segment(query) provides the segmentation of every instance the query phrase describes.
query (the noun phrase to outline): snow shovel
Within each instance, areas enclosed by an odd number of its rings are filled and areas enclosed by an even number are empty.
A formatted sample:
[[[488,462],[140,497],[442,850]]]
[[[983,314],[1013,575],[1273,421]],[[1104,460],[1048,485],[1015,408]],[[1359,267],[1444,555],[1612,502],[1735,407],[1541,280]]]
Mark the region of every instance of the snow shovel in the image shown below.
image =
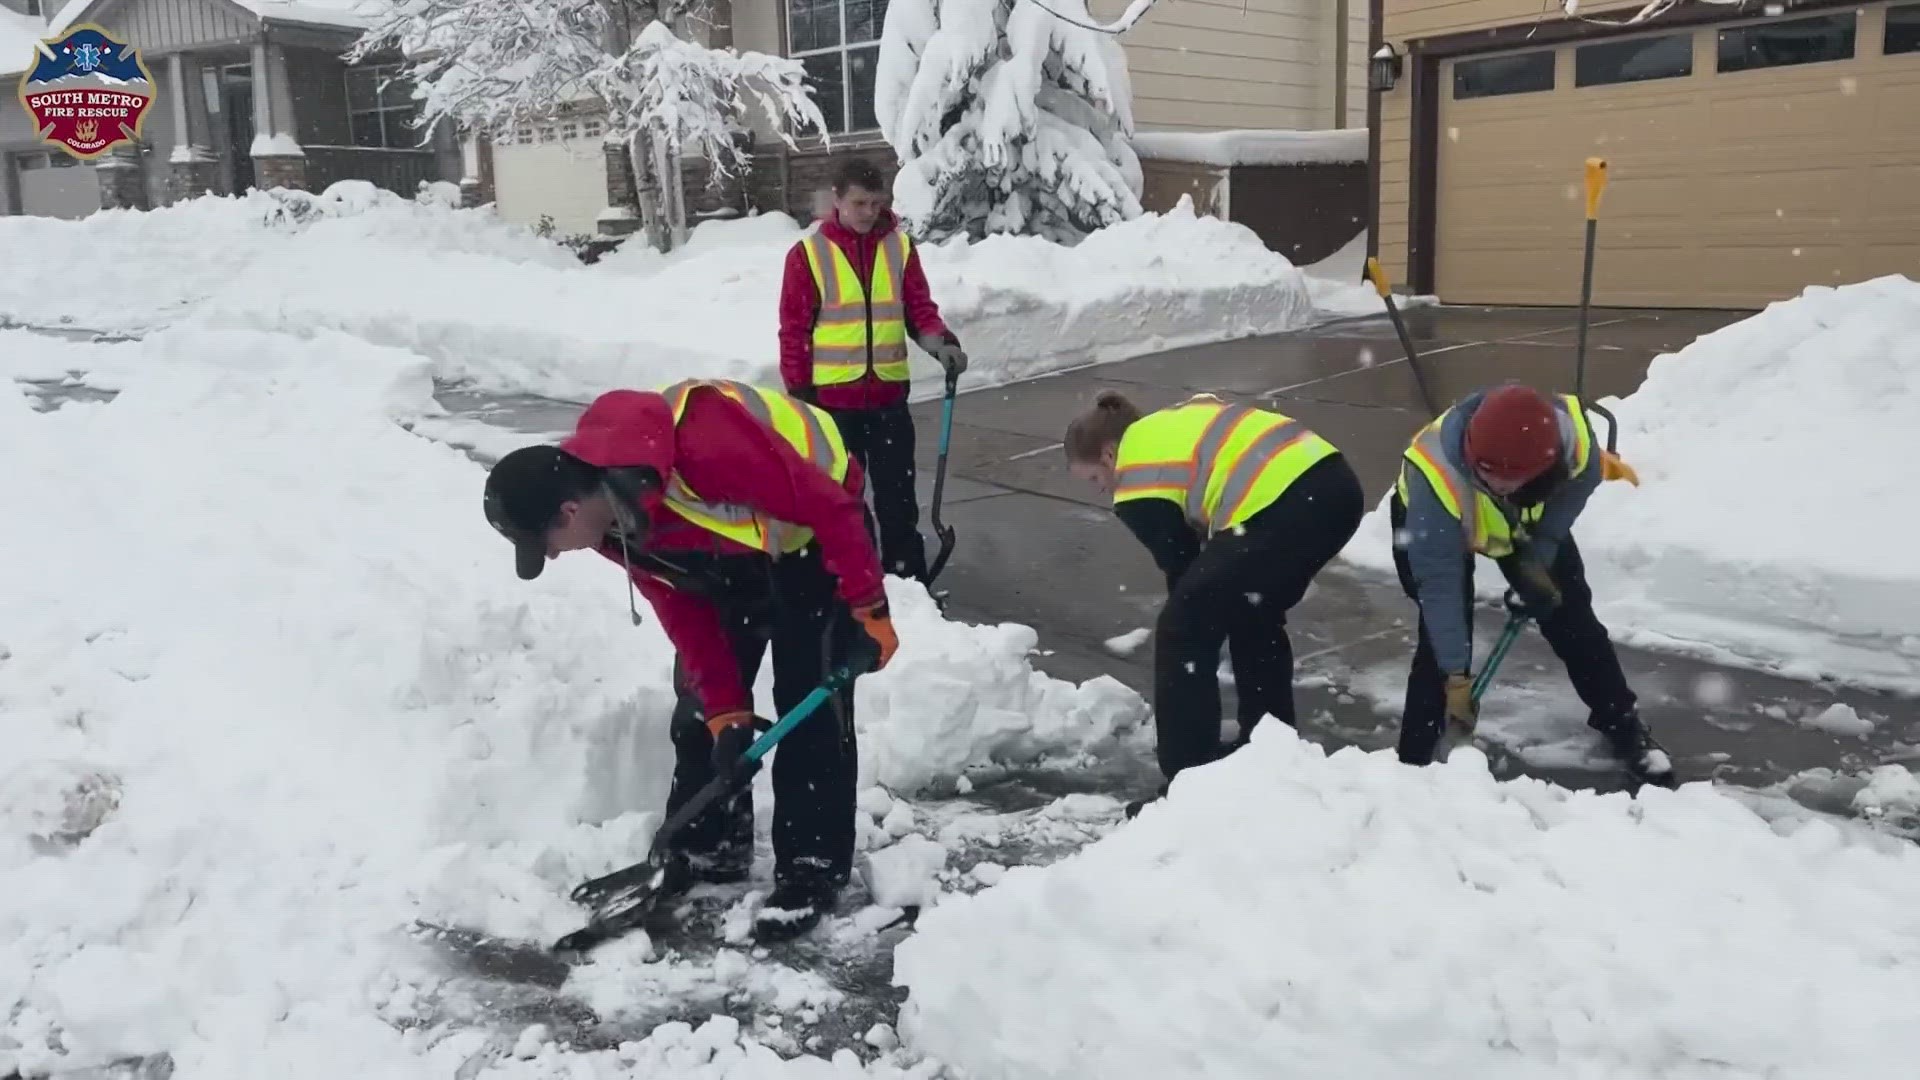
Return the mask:
[[[667,842],[719,798],[732,795],[730,774],[714,777],[659,827],[652,840],[648,856],[642,861],[580,884],[570,895],[573,901],[595,909],[589,925],[566,935],[553,945],[554,952],[582,952],[643,922],[657,900],[668,873],[671,853]],[[797,726],[809,718],[836,693],[852,683],[862,671],[848,664],[839,668],[788,713],[762,733],[743,753],[739,765],[757,763]]]
[[[945,479],[951,439],[953,411],[958,375],[950,371],[946,376],[941,435],[939,440],[938,457],[930,515],[932,526],[940,541],[940,548],[928,569],[925,584],[930,587],[951,556],[956,540],[955,530],[942,522],[941,511]]]
[[[1495,674],[1520,634],[1529,618],[1520,605],[1518,597],[1512,590],[1508,590],[1503,600],[1508,611],[1508,619],[1480,671],[1475,674],[1471,687],[1471,697],[1477,714],[1479,705]],[[1481,748],[1488,753],[1491,762],[1506,762],[1506,754],[1483,744]],[[1460,733],[1464,741],[1474,741],[1472,733],[1459,731],[1458,726],[1448,723],[1448,730]]]

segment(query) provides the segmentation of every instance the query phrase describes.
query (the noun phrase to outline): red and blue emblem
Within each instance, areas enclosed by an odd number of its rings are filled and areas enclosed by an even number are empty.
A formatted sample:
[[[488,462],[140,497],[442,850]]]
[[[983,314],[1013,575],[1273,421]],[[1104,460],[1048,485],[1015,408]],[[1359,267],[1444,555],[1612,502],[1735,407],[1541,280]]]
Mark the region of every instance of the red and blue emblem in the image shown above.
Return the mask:
[[[138,142],[146,113],[156,94],[151,72],[132,45],[114,40],[106,30],[90,24],[71,29],[62,39],[36,42],[33,67],[23,75],[18,94],[42,142],[59,146],[78,158],[93,159],[124,143]]]

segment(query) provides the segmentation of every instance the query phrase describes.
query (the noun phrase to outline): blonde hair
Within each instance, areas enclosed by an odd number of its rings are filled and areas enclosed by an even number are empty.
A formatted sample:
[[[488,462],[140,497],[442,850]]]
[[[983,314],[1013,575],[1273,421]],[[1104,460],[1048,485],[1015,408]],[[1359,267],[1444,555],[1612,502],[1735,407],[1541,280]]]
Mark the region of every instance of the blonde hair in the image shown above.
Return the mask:
[[[1109,389],[1098,392],[1091,408],[1073,420],[1068,426],[1063,441],[1069,462],[1097,462],[1109,446],[1117,445],[1127,428],[1142,417],[1140,409],[1118,391]]]

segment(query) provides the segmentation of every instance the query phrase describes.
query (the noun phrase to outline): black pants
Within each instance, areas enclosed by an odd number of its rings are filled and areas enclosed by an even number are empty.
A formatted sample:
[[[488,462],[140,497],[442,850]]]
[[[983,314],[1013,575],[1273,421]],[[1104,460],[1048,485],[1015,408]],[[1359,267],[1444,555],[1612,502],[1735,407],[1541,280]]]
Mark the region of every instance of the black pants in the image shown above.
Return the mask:
[[[1300,602],[1313,578],[1353,537],[1365,512],[1364,489],[1349,464],[1337,454],[1313,465],[1277,500],[1248,519],[1241,531],[1226,530],[1214,535],[1180,577],[1157,621],[1154,690],[1159,765],[1165,777],[1220,757],[1221,704],[1217,670],[1223,638],[1228,646],[1235,674],[1242,743],[1263,714],[1294,725],[1293,656],[1286,625],[1287,612]]]
[[[843,663],[861,631],[835,592],[835,580],[823,565],[817,544],[779,560],[751,559],[753,574],[737,574],[715,597],[745,684],[751,689],[769,644],[772,650],[775,706],[784,715],[824,680],[828,669]],[[857,759],[853,690],[849,686],[788,733],[774,750],[771,771],[775,802],[772,833],[776,884],[824,880],[844,885],[853,859]],[[672,814],[712,777],[712,741],[698,700],[686,690],[678,660],[674,678],[679,691],[671,729],[677,759],[666,811]],[[675,846],[688,851],[709,851],[723,842],[752,844],[753,806],[750,790],[730,803],[718,800],[678,836]]]
[[[1563,598],[1553,612],[1537,623],[1542,635],[1565,666],[1572,687],[1590,711],[1588,725],[1617,742],[1638,728],[1637,703],[1606,630],[1592,609],[1592,595],[1576,543],[1570,535],[1560,547],[1550,573]],[[1435,656],[1423,616],[1418,619],[1418,638],[1406,686],[1398,750],[1400,761],[1421,766],[1431,762],[1445,726],[1445,677]],[[1393,558],[1403,590],[1418,603],[1416,588],[1406,553],[1396,545]],[[1405,527],[1406,509],[1396,492],[1390,503],[1390,522],[1396,535]],[[1467,556],[1464,603],[1472,610],[1474,557]],[[1510,586],[1514,584],[1517,562],[1510,558],[1497,561]]]
[[[914,421],[905,403],[872,410],[830,410],[850,453],[860,462],[873,496],[873,514],[877,522],[877,540],[885,572],[924,582],[927,565],[923,539],[918,530]]]

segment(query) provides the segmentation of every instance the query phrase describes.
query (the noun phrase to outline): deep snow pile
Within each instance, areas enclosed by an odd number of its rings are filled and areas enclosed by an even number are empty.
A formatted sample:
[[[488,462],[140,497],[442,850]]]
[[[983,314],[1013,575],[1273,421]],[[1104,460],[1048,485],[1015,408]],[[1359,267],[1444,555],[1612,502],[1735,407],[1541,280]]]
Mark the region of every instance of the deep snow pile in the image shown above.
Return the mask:
[[[896,981],[909,989],[900,1029],[913,1044],[975,1080],[1033,1080],[1104,1075],[1234,1078],[1273,1076],[1541,1078],[1719,1080],[1729,1076],[1816,1077],[1904,1070],[1920,1051],[1910,1005],[1920,962],[1920,849],[1818,820],[1774,827],[1710,785],[1599,796],[1526,780],[1495,784],[1477,751],[1458,751],[1450,764],[1408,771],[1388,753],[1324,752],[1281,725],[1261,725],[1248,749],[1181,777],[1166,800],[1075,856],[1043,868],[1013,868],[990,890],[931,909],[896,953]]]
[[[35,412],[12,378],[0,378],[0,470],[9,507],[36,508],[0,541],[0,711],[8,720],[0,793],[0,1072],[74,1069],[136,1054],[170,1052],[179,1078],[450,1075],[462,1043],[425,1031],[402,1034],[440,977],[397,933],[418,917],[515,937],[561,933],[579,917],[563,897],[576,881],[643,855],[667,780],[670,652],[654,621],[632,628],[617,570],[591,555],[559,561],[534,586],[519,582],[477,508],[482,468],[456,450],[407,432],[396,420],[435,413],[426,359],[322,330],[306,341],[252,331],[172,330],[124,344],[80,344],[0,330],[0,377],[79,379],[121,391],[113,400]],[[1127,727],[1144,709],[1099,685],[1077,689],[1020,672],[1027,639],[1015,628],[972,629],[940,622],[911,586],[894,582],[902,645],[886,679],[944,685],[961,664],[997,672],[982,694],[903,695],[885,684],[862,688],[862,724],[884,777],[933,776],[989,756],[1068,751]],[[916,732],[934,735],[916,759]]]
[[[1640,475],[1640,486],[1611,482],[1596,492],[1575,528],[1603,622],[1621,640],[1809,678],[1827,677],[1897,690],[1920,691],[1920,514],[1907,491],[1903,452],[1920,409],[1920,282],[1893,275],[1838,288],[1816,286],[1653,361],[1642,387],[1625,399],[1600,399],[1620,419],[1619,452]],[[1367,517],[1343,559],[1391,573],[1389,528],[1385,502]],[[1475,578],[1484,596],[1505,587],[1496,568],[1483,558]]]
[[[480,388],[583,400],[613,385],[655,385],[687,376],[721,376],[777,383],[777,304],[785,254],[802,232],[784,213],[701,224],[687,246],[665,256],[641,247],[625,249],[589,268],[564,249],[480,210],[459,210],[407,200],[360,182],[341,182],[318,196],[284,192],[235,198],[205,197],[149,212],[107,211],[76,222],[24,217],[0,218],[0,322],[138,333],[168,325],[282,331],[301,336],[327,328],[425,355],[442,379],[470,379]],[[1103,230],[1074,248],[1012,236],[921,247],[935,297],[970,351],[969,387],[1160,348],[1300,327],[1316,319],[1315,297],[1299,270],[1242,226],[1194,216],[1186,206]],[[111,251],[89,264],[92,288],[80,297],[60,275],[42,272],[45,251]],[[937,390],[939,367],[915,348],[913,365],[920,392]]]

